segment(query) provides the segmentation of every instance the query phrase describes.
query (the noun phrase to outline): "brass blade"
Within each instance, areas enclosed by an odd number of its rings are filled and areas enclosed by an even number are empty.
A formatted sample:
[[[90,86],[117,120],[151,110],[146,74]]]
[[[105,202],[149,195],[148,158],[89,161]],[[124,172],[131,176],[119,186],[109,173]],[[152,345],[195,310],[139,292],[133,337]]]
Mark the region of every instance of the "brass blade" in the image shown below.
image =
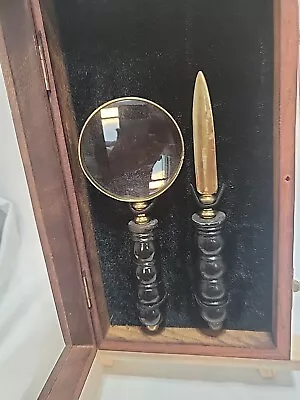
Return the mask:
[[[206,81],[203,73],[200,71],[197,75],[194,89],[193,106],[193,131],[194,153],[194,159],[196,179],[196,186],[197,190],[200,194],[209,196],[215,194],[218,189],[215,137],[213,117],[209,93]]]

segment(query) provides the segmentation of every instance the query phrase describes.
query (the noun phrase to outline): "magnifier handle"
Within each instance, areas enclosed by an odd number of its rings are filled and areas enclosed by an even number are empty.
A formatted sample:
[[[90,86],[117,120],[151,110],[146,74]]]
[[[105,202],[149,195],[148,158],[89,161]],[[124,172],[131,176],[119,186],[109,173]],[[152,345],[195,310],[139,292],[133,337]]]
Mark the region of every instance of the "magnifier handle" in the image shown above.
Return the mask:
[[[203,218],[197,213],[193,214],[192,219],[196,228],[197,248],[196,280],[195,297],[200,308],[201,316],[208,324],[210,328],[216,331],[222,329],[223,323],[226,318],[226,312],[228,301],[228,297],[224,282],[225,265],[222,256],[222,251],[224,243],[221,233],[226,216],[223,212],[218,211],[214,218],[208,219]]]
[[[133,259],[135,267],[137,282],[137,295],[138,299],[137,306],[139,313],[139,318],[144,327],[151,332],[157,331],[161,325],[164,318],[163,313],[163,304],[165,303],[166,295],[165,289],[161,277],[160,270],[156,261],[156,254],[154,240],[154,230],[159,222],[155,219],[144,223],[137,223],[133,220],[129,222],[128,226],[132,236],[133,244]]]

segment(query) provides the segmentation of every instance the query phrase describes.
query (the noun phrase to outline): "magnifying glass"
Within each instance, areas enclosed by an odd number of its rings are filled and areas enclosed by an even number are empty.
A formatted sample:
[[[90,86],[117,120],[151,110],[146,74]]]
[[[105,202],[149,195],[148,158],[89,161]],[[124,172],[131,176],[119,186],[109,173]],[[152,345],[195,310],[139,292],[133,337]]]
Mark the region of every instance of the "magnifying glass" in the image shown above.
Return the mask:
[[[184,144],[182,135],[179,127],[173,118],[165,109],[151,101],[136,97],[125,97],[112,100],[100,106],[87,119],[80,134],[78,151],[81,168],[89,181],[102,193],[117,200],[129,203],[134,217],[128,225],[133,241],[133,257],[136,269],[139,320],[148,331],[156,331],[161,325],[164,318],[162,310],[166,297],[158,266],[155,259],[154,230],[158,224],[158,220],[148,218],[148,213],[153,204],[153,200],[164,192],[172,185],[179,173],[183,163],[184,155]]]

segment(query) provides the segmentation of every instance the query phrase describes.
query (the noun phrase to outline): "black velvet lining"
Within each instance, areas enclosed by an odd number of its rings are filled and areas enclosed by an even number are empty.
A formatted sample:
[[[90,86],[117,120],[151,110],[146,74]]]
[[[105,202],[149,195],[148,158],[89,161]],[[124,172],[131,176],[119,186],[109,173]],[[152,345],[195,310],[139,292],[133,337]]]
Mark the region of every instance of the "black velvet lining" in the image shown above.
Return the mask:
[[[228,185],[220,208],[227,214],[225,233],[225,256],[228,267],[228,288],[231,294],[227,328],[247,330],[271,330],[272,305],[273,161],[273,0],[55,0],[63,49],[68,70],[75,111],[79,128],[94,109],[105,101],[121,96],[140,96],[159,103],[173,115],[183,132],[186,148],[186,156],[183,169],[174,185],[157,200],[152,214],[161,221],[157,233],[161,248],[163,275],[169,294],[167,318],[167,326],[186,327],[201,327],[192,297],[188,271],[191,266],[191,250],[193,246],[191,215],[197,210],[188,185],[194,181],[192,142],[191,113],[194,79],[198,70],[203,70],[206,75],[212,98],[217,140],[219,179]],[[136,298],[130,252],[132,248],[126,226],[131,217],[128,205],[109,199],[90,186],[89,194],[110,316],[112,324],[138,325],[135,309]]]

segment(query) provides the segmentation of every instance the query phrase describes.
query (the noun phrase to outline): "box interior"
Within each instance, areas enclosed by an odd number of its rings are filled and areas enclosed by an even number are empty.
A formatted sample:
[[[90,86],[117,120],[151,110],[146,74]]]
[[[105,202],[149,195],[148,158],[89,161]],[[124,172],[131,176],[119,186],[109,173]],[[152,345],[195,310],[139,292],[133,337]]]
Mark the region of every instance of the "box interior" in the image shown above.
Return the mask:
[[[224,256],[227,266],[226,280],[230,298],[225,329],[272,331],[273,240],[273,119],[274,51],[273,0],[129,0],[54,0],[61,43],[67,68],[78,132],[92,111],[106,101],[122,96],[139,96],[156,102],[170,112],[180,126],[184,138],[186,154],[182,171],[172,187],[157,200],[151,215],[159,220],[157,235],[164,281],[168,292],[166,323],[167,327],[200,328],[204,326],[192,295],[192,253],[195,246],[191,216],[198,209],[189,186],[195,182],[193,156],[191,115],[194,80],[199,69],[205,73],[210,91],[215,121],[219,180],[227,185],[219,208],[227,214],[224,232],[225,247]],[[88,184],[89,198],[101,267],[111,325],[138,325],[134,269],[131,260],[131,240],[126,226],[132,216],[128,205],[107,197]]]

